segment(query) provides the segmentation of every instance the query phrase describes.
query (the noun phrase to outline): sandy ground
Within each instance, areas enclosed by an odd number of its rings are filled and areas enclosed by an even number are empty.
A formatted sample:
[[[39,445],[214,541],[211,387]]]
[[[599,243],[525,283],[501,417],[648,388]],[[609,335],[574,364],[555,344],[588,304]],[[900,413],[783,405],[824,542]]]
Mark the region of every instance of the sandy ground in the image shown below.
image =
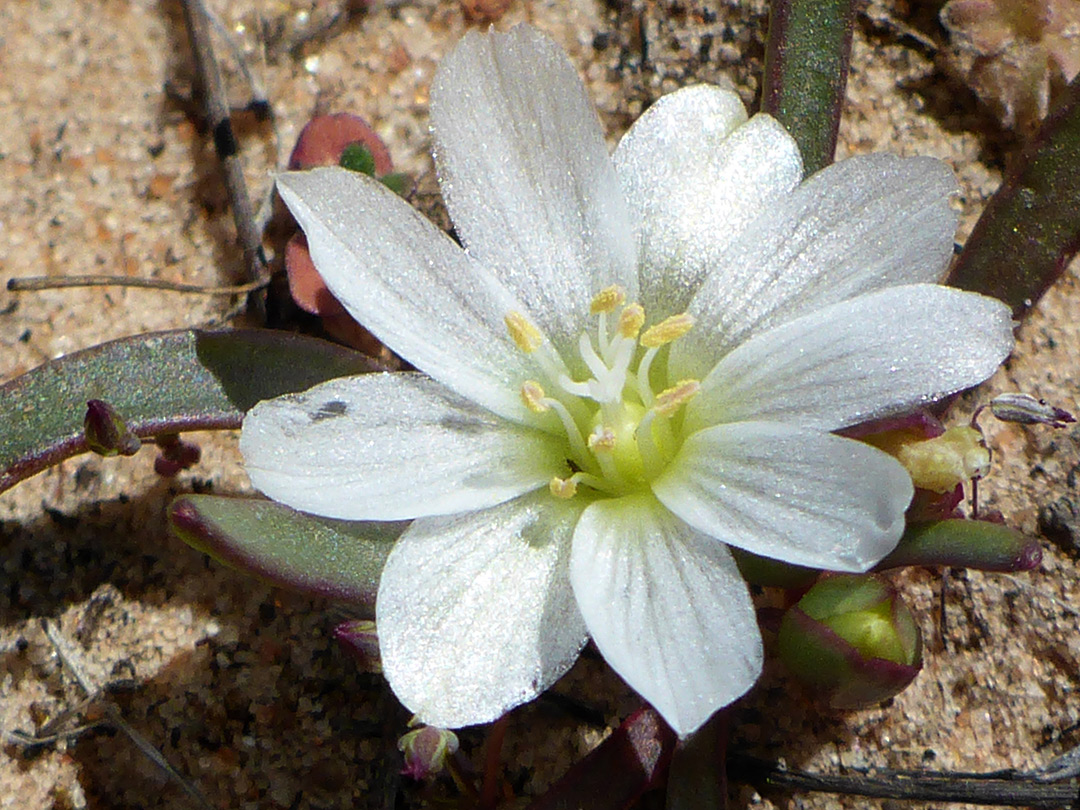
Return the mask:
[[[96,683],[128,686],[111,697],[128,721],[220,808],[392,807],[396,790],[410,807],[449,791],[398,784],[394,745],[405,718],[377,676],[360,674],[327,635],[341,612],[332,605],[276,591],[214,564],[168,535],[161,513],[171,497],[184,492],[248,493],[233,434],[206,434],[201,464],[169,482],[153,475],[151,451],[123,460],[75,458],[0,496],[0,731],[33,730],[83,697],[41,630],[41,619],[51,620]],[[183,95],[190,87],[191,67],[178,3],[163,0],[14,0],[0,5],[0,276],[117,273],[212,285],[238,280],[242,267],[211,147],[166,85]],[[810,710],[800,692],[770,668],[741,714],[735,737],[763,754],[814,770],[864,765],[972,770],[1033,767],[1080,743],[1080,634],[1076,633],[1080,602],[1074,559],[1045,541],[1045,560],[1037,571],[1020,576],[965,574],[949,587],[947,639],[937,633],[937,576],[917,570],[899,578],[927,637],[927,667],[912,687],[886,706],[841,717]],[[386,140],[398,166],[431,187],[426,121],[427,87],[439,59],[468,26],[457,2],[383,2],[326,31],[321,27],[342,8],[331,0],[213,1],[275,111],[273,126],[238,116],[245,166],[256,201],[268,198],[271,172],[283,163],[299,130],[314,111],[353,111],[368,119]],[[530,19],[558,38],[586,78],[613,141],[656,96],[696,80],[730,81],[749,103],[757,92],[765,3],[514,2],[499,26]],[[882,150],[939,156],[955,168],[962,182],[963,236],[1000,180],[1004,141],[996,119],[941,73],[932,45],[944,39],[930,16],[913,20],[888,1],[859,22],[840,153]],[[233,302],[140,290],[100,289],[0,295],[0,378],[7,379],[71,350],[144,331],[220,323]],[[0,746],[0,809],[193,807],[122,734],[100,730],[29,753],[9,741]],[[557,688],[597,709],[606,722],[596,725],[542,702],[513,713],[505,757],[509,789],[519,796],[538,794],[636,704],[597,658],[587,656]],[[1080,432],[989,426],[996,455],[993,478],[982,488],[987,504],[1033,535],[1039,508],[1075,492]],[[1078,305],[1077,279],[1068,273],[1024,324],[1016,355],[992,382],[960,403],[965,413],[998,390],[1022,389],[1075,409],[1080,346],[1069,312]],[[762,797],[744,788],[737,803],[799,807],[866,806],[862,800],[807,795]],[[232,99],[242,107],[251,97],[234,59],[222,54]],[[484,733],[462,734],[465,755],[479,765]],[[101,702],[86,709],[90,719],[101,716]]]

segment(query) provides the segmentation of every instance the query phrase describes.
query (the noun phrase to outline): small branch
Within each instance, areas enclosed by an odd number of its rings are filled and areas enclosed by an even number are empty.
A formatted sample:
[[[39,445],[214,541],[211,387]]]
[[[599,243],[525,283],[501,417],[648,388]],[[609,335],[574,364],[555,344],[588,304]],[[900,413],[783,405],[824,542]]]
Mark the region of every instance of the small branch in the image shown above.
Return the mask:
[[[103,706],[109,722],[128,736],[141,753],[157,766],[191,798],[200,806],[208,810],[213,810],[213,806],[196,786],[175,769],[153,745],[124,719],[115,705],[108,701],[104,701]],[[75,653],[71,650],[54,625],[47,620],[43,620],[42,625],[45,635],[51,643],[62,665],[73,675],[88,699],[94,699],[100,691],[93,683],[82,667]]]
[[[10,278],[7,284],[8,291],[18,292],[85,287],[110,286],[160,290],[181,293],[212,295],[237,295],[249,293],[260,289],[268,285],[268,280],[258,280],[244,284],[227,286],[204,286],[174,282],[164,280],[121,276],[85,275],[86,276]]]
[[[841,775],[816,773],[787,768],[775,763],[740,754],[730,754],[728,761],[729,776],[738,782],[796,790],[902,800],[968,803],[985,805],[1042,808],[1061,808],[1075,806],[1080,800],[1080,787],[1075,780],[1048,782],[1040,770],[1036,775],[1021,774],[1005,771],[983,774],[936,772],[914,772],[877,769],[873,774],[858,772]]]
[[[262,246],[261,236],[256,226],[254,213],[238,154],[238,147],[229,116],[230,112],[218,64],[215,58],[210,35],[209,17],[200,0],[182,0],[183,12],[196,64],[199,91],[204,101],[206,116],[224,174],[224,180],[240,244],[243,251],[247,277],[250,282],[263,282],[266,275],[266,261]],[[249,302],[262,320],[264,304],[260,296],[252,295]]]

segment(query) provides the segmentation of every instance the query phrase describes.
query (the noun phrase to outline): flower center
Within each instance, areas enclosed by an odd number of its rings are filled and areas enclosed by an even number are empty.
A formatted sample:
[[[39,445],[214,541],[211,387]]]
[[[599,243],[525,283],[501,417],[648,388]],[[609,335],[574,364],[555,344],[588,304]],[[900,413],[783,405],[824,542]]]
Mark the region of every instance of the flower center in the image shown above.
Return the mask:
[[[670,387],[658,384],[653,362],[663,347],[686,334],[694,324],[691,315],[684,313],[667,318],[642,332],[646,314],[639,303],[626,304],[624,290],[614,285],[599,292],[591,303],[590,311],[595,320],[595,332],[585,331],[578,340],[579,356],[591,376],[584,380],[572,380],[566,363],[543,333],[521,313],[510,312],[504,322],[518,348],[534,357],[544,379],[524,381],[519,392],[529,410],[537,414],[553,413],[559,419],[544,422],[567,440],[567,461],[573,472],[568,478],[553,478],[549,487],[556,497],[572,498],[580,485],[615,497],[648,487],[677,452],[680,442],[672,418],[700,389],[698,380],[683,380]]]

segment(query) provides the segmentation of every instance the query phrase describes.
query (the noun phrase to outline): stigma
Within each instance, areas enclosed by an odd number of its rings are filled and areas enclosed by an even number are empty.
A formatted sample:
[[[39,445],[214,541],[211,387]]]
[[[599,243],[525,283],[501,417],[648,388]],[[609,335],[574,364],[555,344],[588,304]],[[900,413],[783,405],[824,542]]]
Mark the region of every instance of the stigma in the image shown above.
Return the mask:
[[[620,496],[647,488],[650,482],[660,475],[681,444],[677,429],[679,411],[700,391],[698,380],[681,380],[668,384],[661,369],[654,369],[654,361],[663,348],[687,334],[694,326],[693,316],[682,312],[645,327],[648,315],[638,302],[628,302],[623,288],[610,285],[596,294],[589,304],[589,327],[579,337],[576,348],[580,359],[560,357],[544,333],[521,312],[509,312],[504,320],[514,344],[537,363],[537,379],[524,380],[519,388],[520,399],[542,428],[565,438],[569,476],[552,478],[549,491],[558,499],[574,499],[582,489],[603,495]],[[585,379],[573,379],[567,369],[585,367]]]

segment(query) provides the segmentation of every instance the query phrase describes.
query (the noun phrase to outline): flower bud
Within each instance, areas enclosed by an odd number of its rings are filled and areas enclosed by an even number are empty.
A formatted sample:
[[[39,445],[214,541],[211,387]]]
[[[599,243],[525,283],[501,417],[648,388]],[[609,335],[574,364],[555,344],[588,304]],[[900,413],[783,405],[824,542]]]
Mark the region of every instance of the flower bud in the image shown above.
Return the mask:
[[[125,421],[112,406],[102,400],[88,400],[84,423],[84,431],[88,447],[93,452],[105,457],[119,455],[131,456],[141,448],[141,441],[128,427]]]
[[[404,755],[405,763],[401,773],[415,780],[420,780],[436,776],[445,769],[447,758],[457,752],[459,745],[458,739],[454,732],[430,726],[423,726],[406,733],[399,739],[398,748]]]
[[[921,668],[921,635],[912,615],[889,584],[875,576],[838,574],[821,579],[783,617],[778,638],[780,657],[791,672],[833,709],[864,708],[894,696],[910,683]]]
[[[1024,424],[1045,424],[1058,428],[1064,427],[1067,423],[1073,423],[1077,420],[1069,412],[1027,394],[1017,392],[1002,394],[992,400],[989,405],[991,411],[996,418],[1002,421]]]
[[[333,636],[346,651],[356,659],[361,671],[369,673],[382,673],[382,668],[375,622],[370,620],[352,620],[341,623],[333,629]]]
[[[191,467],[198,462],[201,456],[201,451],[198,445],[181,440],[178,434],[169,433],[156,436],[155,443],[161,452],[154,462],[155,473],[163,477],[173,477],[182,471]]]

